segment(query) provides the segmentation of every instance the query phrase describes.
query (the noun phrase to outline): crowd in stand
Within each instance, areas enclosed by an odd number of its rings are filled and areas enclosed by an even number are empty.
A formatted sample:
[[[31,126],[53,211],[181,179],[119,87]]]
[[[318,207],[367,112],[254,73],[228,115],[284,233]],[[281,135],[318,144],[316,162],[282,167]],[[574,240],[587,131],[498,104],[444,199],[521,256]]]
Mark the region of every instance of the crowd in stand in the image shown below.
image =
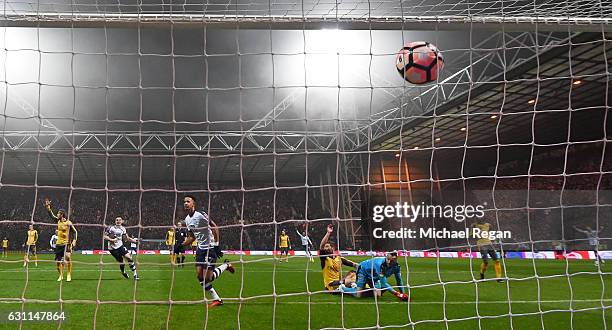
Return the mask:
[[[52,236],[57,222],[51,220],[43,206],[44,198],[49,198],[55,210],[63,209],[69,212],[69,217],[75,224],[78,230],[78,249],[98,249],[103,247],[102,234],[104,225],[112,224],[116,216],[122,216],[127,220],[125,225],[132,236],[147,240],[162,240],[167,230],[184,218],[181,193],[153,191],[146,191],[141,194],[139,191],[116,191],[102,192],[86,190],[38,190],[37,195],[32,188],[3,187],[0,191],[0,236],[8,236],[14,249],[20,247],[24,240],[27,226],[33,221],[40,235],[43,249],[49,245],[44,240]],[[324,235],[326,225],[330,223],[330,216],[323,208],[320,201],[309,195],[307,208],[304,189],[287,189],[246,192],[226,188],[210,193],[193,193],[200,202],[198,209],[205,211],[221,230],[221,244],[224,249],[249,249],[272,250],[280,233],[284,228],[293,238],[296,245],[299,238],[295,230],[304,231],[308,222],[310,234],[313,238]]]
[[[570,248],[587,248],[588,243],[583,234],[575,230],[575,226],[596,228],[598,223],[604,225],[612,216],[612,174],[612,159],[585,146],[577,146],[567,150],[563,148],[548,152],[536,154],[530,159],[512,161],[499,165],[495,172],[496,176],[463,179],[452,184],[444,183],[441,196],[445,195],[444,190],[468,191],[473,203],[487,205],[486,220],[494,225],[494,229],[511,230],[514,234],[511,245],[521,249],[531,245],[538,249],[548,249],[557,242],[562,241]],[[116,216],[124,216],[129,234],[147,240],[163,239],[167,230],[183,218],[182,199],[184,194],[166,190],[121,189],[104,191],[81,189],[35,189],[31,187],[13,187],[1,186],[0,191],[0,239],[7,237],[13,249],[19,248],[25,239],[27,225],[33,221],[39,231],[43,250],[55,230],[56,223],[51,220],[43,206],[43,200],[49,197],[55,209],[65,209],[79,230],[78,249],[103,249],[102,233],[105,225],[113,222]],[[316,245],[333,217],[313,188],[307,192],[303,187],[245,191],[235,187],[216,187],[210,191],[194,193],[200,206],[221,229],[221,246],[225,249],[271,250],[276,248],[276,241],[282,229],[286,230],[296,247],[300,242],[295,230],[305,231],[307,223],[310,237]],[[338,246],[343,249],[357,249],[362,247],[351,245],[350,233],[340,232]],[[604,228],[599,237],[611,237],[611,228]],[[530,169],[516,174],[515,168]]]

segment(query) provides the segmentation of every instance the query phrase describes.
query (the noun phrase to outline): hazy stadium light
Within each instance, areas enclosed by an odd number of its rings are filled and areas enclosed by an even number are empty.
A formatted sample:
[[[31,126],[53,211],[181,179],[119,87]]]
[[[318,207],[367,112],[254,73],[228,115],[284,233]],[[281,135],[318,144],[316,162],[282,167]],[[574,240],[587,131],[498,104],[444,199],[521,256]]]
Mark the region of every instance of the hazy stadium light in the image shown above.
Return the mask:
[[[535,103],[535,99],[530,99],[527,103],[531,105]]]
[[[491,115],[490,117],[491,119],[495,119],[499,116],[495,115]]]
[[[467,130],[465,129],[467,128],[464,127],[460,128],[460,131],[464,131],[463,132]]]
[[[396,153],[395,156],[395,158],[399,158],[400,157],[400,153]]]
[[[417,146],[416,146],[412,149],[414,150],[418,150],[421,149]]]
[[[575,86],[581,85],[582,83],[582,81],[580,80],[575,80],[572,84]]]
[[[438,137],[434,140],[437,142],[441,141],[441,139],[442,138]]]

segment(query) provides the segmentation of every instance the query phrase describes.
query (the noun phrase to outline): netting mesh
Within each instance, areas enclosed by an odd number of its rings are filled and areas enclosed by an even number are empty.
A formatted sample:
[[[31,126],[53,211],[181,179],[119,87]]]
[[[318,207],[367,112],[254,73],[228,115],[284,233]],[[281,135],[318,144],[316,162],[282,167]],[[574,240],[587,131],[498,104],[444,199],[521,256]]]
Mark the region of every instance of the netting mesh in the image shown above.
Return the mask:
[[[0,175],[0,238],[6,237],[8,255],[0,260],[0,272],[14,276],[12,288],[0,291],[0,312],[61,308],[73,318],[61,326],[100,326],[175,328],[187,319],[205,327],[253,328],[302,327],[314,328],[463,327],[544,328],[554,326],[607,328],[610,275],[603,260],[609,258],[612,170],[609,146],[610,17],[612,6],[606,1],[559,2],[545,1],[464,1],[221,2],[3,2],[1,43],[2,165]],[[193,194],[199,206],[219,226],[221,247],[237,267],[236,275],[223,274],[214,283],[227,306],[221,317],[204,307],[212,299],[192,274],[168,263],[165,233],[186,217],[182,198]],[[413,301],[399,304],[387,297],[328,296],[321,284],[321,265],[302,252],[298,234],[310,236],[315,254],[330,223],[334,228],[331,238],[338,251],[357,262],[397,249],[403,284],[395,283],[390,291],[404,290]],[[480,205],[491,229],[512,232],[511,237],[494,240],[492,257],[499,258],[502,283],[492,283],[479,260],[486,252],[474,238],[449,237],[379,238],[378,233],[434,228],[460,232],[472,229],[475,221],[441,216],[415,220],[391,216],[380,223],[372,221],[375,205]],[[436,82],[412,86],[396,73],[396,54],[404,44],[422,39],[438,46],[446,64]],[[54,258],[43,253],[57,227],[42,204],[48,198],[55,209],[63,208],[79,232],[73,256],[74,282],[55,282]],[[116,262],[100,252],[108,248],[102,236],[118,215],[124,217],[128,234],[140,240],[133,248],[142,280],[115,288]],[[32,266],[31,245],[21,244],[30,223],[38,230],[39,268]],[[277,257],[281,230],[290,234],[293,249],[286,265]],[[187,254],[188,267],[196,260]],[[112,320],[116,314],[126,322]]]

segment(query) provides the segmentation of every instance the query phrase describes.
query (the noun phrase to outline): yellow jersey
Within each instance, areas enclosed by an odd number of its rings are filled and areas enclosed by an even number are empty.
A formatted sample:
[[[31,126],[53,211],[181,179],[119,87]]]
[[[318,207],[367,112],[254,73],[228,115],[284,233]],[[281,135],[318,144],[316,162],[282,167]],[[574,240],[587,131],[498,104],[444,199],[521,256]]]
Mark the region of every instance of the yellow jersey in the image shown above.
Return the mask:
[[[27,240],[26,244],[29,245],[35,245],[38,239],[38,232],[35,230],[28,230],[27,235]]]
[[[197,240],[194,240],[191,245],[193,247],[197,247],[198,243]]]
[[[169,230],[166,234],[166,245],[175,245],[175,231]]]
[[[473,228],[477,228],[480,229],[481,233],[483,231],[489,231],[491,226],[489,223],[485,223],[483,224],[475,224],[474,223]],[[486,238],[480,238],[477,240],[477,244],[478,246],[485,245],[489,245],[492,243],[490,239]]]
[[[8,248],[8,239],[7,241],[6,239],[2,241],[2,247],[4,248]]]
[[[57,224],[57,233],[58,239],[57,237],[56,245],[63,246],[61,245],[66,245],[73,240],[77,239],[76,235],[77,233],[75,228],[70,220],[59,220]],[[71,228],[75,232],[75,236],[73,237],[70,236],[70,232]]]
[[[289,246],[289,236],[287,235],[282,235],[279,237],[280,239],[279,247],[284,248],[288,248]]]
[[[334,290],[339,286],[329,286],[329,283],[340,280],[342,261],[340,256],[336,255],[337,256],[328,256],[324,257],[324,262],[322,262],[322,273],[323,277],[324,287],[329,290]]]
[[[46,208],[50,217],[55,220],[57,220],[57,237],[56,246],[62,246],[77,240],[78,233],[76,229],[71,221],[64,217],[63,220],[59,218],[59,216],[54,213],[52,209],[51,204],[47,204]],[[74,231],[74,237],[71,236],[71,230]]]

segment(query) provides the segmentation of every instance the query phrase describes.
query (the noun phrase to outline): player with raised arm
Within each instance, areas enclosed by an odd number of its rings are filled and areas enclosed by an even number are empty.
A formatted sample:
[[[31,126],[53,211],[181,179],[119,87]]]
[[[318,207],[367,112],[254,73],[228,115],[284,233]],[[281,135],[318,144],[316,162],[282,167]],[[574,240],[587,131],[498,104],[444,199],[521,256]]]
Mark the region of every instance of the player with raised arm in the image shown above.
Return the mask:
[[[23,267],[25,267],[29,261],[30,254],[33,257],[36,267],[38,259],[37,256],[36,244],[38,240],[38,231],[34,229],[33,225],[29,225],[29,228],[27,232],[27,237],[26,241],[24,245],[26,247],[26,251],[24,256],[24,260]]]
[[[307,235],[307,230],[305,231],[303,236],[296,228],[296,233],[300,236],[301,242],[307,257],[309,258],[310,262],[314,262],[314,258],[312,256],[310,251],[310,247],[314,245],[313,244],[309,237]]]
[[[497,253],[493,245],[493,242],[487,237],[478,237],[477,243],[482,260],[480,267],[480,279],[483,280],[485,279],[485,273],[487,269],[488,265],[488,258],[489,256],[493,259],[497,282],[502,282],[501,276],[502,274],[500,261],[498,260]],[[477,222],[472,225],[469,232],[473,237],[474,230],[475,228],[479,229],[481,233],[484,232],[488,232],[491,228],[491,224],[484,222],[482,218],[478,218]]]
[[[348,272],[341,280],[342,266],[343,265],[357,268],[358,264],[352,261],[340,256],[338,252],[334,247],[333,243],[330,241],[330,237],[333,232],[333,225],[328,225],[326,233],[321,240],[319,248],[319,256],[321,264],[324,288],[329,292],[339,292],[354,293],[355,271]]]
[[[182,221],[177,221],[177,227],[174,232],[175,242],[173,254],[174,254],[174,260],[176,264],[180,267],[184,267],[185,254],[185,245],[183,245],[188,233],[187,229],[183,227]]]
[[[108,249],[110,253],[116,260],[119,264],[120,270],[122,274],[125,278],[129,278],[129,276],[126,272],[124,259],[128,261],[128,264],[133,274],[134,280],[139,280],[135,263],[131,255],[126,248],[123,243],[124,238],[131,242],[137,242],[137,239],[130,237],[127,232],[124,226],[123,227],[124,219],[119,215],[115,220],[115,225],[106,228],[103,237],[104,240],[108,242]]]
[[[577,231],[584,234],[588,238],[589,244],[596,257],[595,266],[599,265],[599,263],[605,263],[605,262],[598,253],[599,249],[599,233],[603,230],[604,226],[600,226],[598,231],[588,226],[586,226],[582,229],[576,226],[572,227]]]
[[[291,244],[289,236],[286,233],[284,229],[283,229],[279,238],[280,258],[280,262],[282,262],[282,257],[284,253],[285,257],[285,261],[288,262],[288,259],[289,251],[291,248]]]
[[[207,306],[210,308],[224,304],[212,285],[212,282],[221,276],[226,269],[231,273],[235,272],[234,267],[226,260],[216,268],[215,263],[217,259],[217,255],[212,242],[215,239],[208,215],[204,212],[200,212],[196,210],[196,202],[195,197],[188,195],[184,197],[184,208],[187,213],[184,221],[188,231],[188,235],[183,244],[187,246],[191,245],[194,240],[198,240],[198,247],[196,253],[196,272],[199,283],[203,288],[211,294],[213,301]]]
[[[172,265],[176,265],[176,257],[174,253],[174,247],[176,243],[175,229],[176,228],[172,227],[167,231],[165,238],[165,243],[170,254],[170,260]]]
[[[71,255],[73,248],[77,242],[78,233],[72,222],[66,218],[66,212],[62,209],[58,210],[57,215],[53,212],[51,203],[49,199],[44,199],[44,205],[49,215],[52,219],[57,221],[57,239],[55,249],[54,247],[55,253],[56,269],[59,275],[57,281],[62,281],[64,272],[64,264],[62,260],[66,263],[66,268],[67,272],[66,281],[70,282],[72,279],[72,264]]]

